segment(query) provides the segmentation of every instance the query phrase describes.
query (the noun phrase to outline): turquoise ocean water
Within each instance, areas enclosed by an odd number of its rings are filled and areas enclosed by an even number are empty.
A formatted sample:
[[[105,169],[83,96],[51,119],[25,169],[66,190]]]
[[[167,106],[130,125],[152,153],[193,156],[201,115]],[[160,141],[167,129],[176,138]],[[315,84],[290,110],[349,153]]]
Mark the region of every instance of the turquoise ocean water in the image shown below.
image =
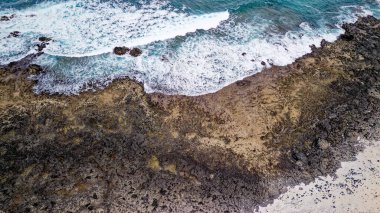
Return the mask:
[[[165,1],[145,0],[136,1],[120,0],[1,0],[0,5],[0,16],[15,14],[14,19],[0,22],[0,64],[5,64],[23,57],[36,51],[39,36],[45,36],[53,39],[44,51],[45,53],[34,62],[45,67],[46,73],[33,77],[39,79],[39,83],[34,88],[37,93],[41,92],[75,94],[81,91],[104,87],[115,78],[128,76],[144,83],[145,89],[149,92],[161,92],[172,94],[198,95],[216,91],[228,84],[258,72],[271,65],[285,65],[291,63],[297,58],[309,52],[311,44],[319,45],[322,38],[333,42],[342,31],[341,24],[345,22],[354,22],[358,16],[371,15],[380,17],[380,0],[233,0],[169,0]],[[143,51],[143,55],[136,58],[129,56],[115,56],[111,50],[116,46],[140,47]],[[20,31],[20,37],[7,36],[14,31]],[[264,67],[262,61],[267,62]]]

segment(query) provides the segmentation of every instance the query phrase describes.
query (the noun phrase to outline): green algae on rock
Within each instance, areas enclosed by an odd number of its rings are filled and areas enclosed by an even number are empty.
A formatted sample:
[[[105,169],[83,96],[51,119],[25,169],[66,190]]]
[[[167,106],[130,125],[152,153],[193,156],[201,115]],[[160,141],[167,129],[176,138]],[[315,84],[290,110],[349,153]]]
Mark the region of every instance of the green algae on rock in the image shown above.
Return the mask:
[[[129,79],[119,79],[103,90],[83,93],[77,96],[34,94],[32,90],[34,82],[27,77],[43,71],[38,65],[30,65],[30,59],[39,55],[32,55],[22,60],[0,68],[0,189],[0,209],[12,211],[43,211],[52,212],[94,210],[110,212],[197,211],[217,212],[226,211],[251,211],[259,205],[269,202],[286,190],[287,186],[313,180],[316,176],[331,174],[338,168],[341,161],[351,160],[358,150],[356,139],[359,135],[370,139],[379,136],[380,76],[380,21],[372,17],[361,18],[354,24],[344,25],[346,33],[333,43],[323,42],[321,48],[314,48],[313,52],[284,67],[274,67],[226,87],[215,93],[196,97],[172,96],[161,94],[146,94],[141,84]]]

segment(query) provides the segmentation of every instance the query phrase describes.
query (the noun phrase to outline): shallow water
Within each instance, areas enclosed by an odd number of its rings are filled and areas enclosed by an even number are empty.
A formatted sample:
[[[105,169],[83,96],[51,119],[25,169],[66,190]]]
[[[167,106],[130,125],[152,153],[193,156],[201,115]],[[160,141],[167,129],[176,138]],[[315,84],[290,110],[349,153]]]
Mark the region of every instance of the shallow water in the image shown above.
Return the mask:
[[[43,52],[47,53],[38,58],[35,62],[46,67],[47,73],[35,77],[40,81],[34,88],[37,93],[42,92],[75,94],[81,91],[106,86],[112,79],[127,76],[143,82],[147,92],[163,92],[169,94],[199,95],[215,91],[232,82],[261,71],[265,67],[288,64],[309,51],[311,43],[318,45],[323,38],[332,42],[342,31],[339,26],[344,22],[354,22],[358,16],[371,14],[380,17],[380,3],[375,0],[339,0],[300,0],[274,1],[252,0],[180,0],[162,1],[84,0],[2,0],[0,4],[0,15],[16,15],[12,20],[0,22],[0,63],[4,64],[21,58],[30,53],[36,52],[36,45],[40,36],[46,36],[54,39]],[[115,56],[111,50],[116,46],[140,47],[144,54],[136,59],[130,56]],[[12,31],[21,31],[20,37],[7,37]]]

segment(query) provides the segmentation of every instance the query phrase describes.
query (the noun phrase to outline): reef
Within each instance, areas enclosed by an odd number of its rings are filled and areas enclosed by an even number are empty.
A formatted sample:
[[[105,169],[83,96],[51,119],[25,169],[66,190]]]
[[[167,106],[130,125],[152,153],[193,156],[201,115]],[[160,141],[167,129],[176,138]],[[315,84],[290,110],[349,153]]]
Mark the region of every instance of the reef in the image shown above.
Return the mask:
[[[165,95],[156,93],[146,94],[141,84],[131,79],[119,79],[103,90],[84,92],[76,96],[67,96],[56,94],[35,94],[32,89],[36,82],[30,77],[45,71],[43,67],[30,63],[43,52],[0,67],[0,209],[9,212],[78,212],[82,211],[135,212],[251,212],[259,205],[268,204],[291,186],[303,182],[308,183],[318,176],[332,174],[339,168],[340,162],[353,160],[360,148],[357,138],[378,139],[380,123],[380,21],[371,16],[359,19],[355,24],[344,24],[345,33],[332,43],[323,41],[320,48],[312,47],[313,51],[287,66],[274,66],[230,85],[215,93],[194,97]]]

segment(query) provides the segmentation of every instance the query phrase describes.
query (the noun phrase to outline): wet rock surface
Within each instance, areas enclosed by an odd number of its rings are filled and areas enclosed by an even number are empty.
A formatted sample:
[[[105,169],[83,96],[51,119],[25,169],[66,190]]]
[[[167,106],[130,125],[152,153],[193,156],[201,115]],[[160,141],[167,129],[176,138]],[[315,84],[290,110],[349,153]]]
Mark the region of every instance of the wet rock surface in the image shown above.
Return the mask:
[[[45,37],[39,37],[38,39],[39,43],[37,44],[36,45],[36,50],[41,53],[43,53],[42,51],[51,43],[48,43],[52,41],[52,39],[51,38]]]
[[[15,17],[14,13],[13,15],[7,16],[2,16],[0,17],[0,21],[9,21]]]
[[[120,79],[104,90],[93,92],[85,92],[77,96],[34,94],[32,90],[34,82],[28,77],[43,72],[43,67],[31,64],[32,59],[43,53],[33,55],[0,68],[0,209],[12,212],[73,212],[92,211],[119,212],[189,212],[193,211],[220,212],[250,212],[258,206],[268,203],[285,191],[288,186],[312,181],[315,177],[334,173],[342,161],[352,160],[360,148],[357,144],[357,136],[373,139],[379,137],[380,75],[380,21],[368,16],[353,24],[345,25],[346,34],[333,43],[323,42],[322,48],[313,48],[313,52],[284,67],[273,67],[222,89],[215,93],[197,97],[171,96],[160,94],[146,94],[141,84],[129,79]]]
[[[45,37],[39,37],[38,41],[39,40],[41,42],[48,42],[52,40],[51,38]]]
[[[8,37],[19,37],[20,36],[20,32],[18,31],[13,31],[15,32],[11,32]]]
[[[131,56],[136,57],[140,56],[142,54],[142,50],[138,48],[133,48],[129,53]]]
[[[122,46],[124,47],[115,47],[113,51],[114,54],[119,55],[124,55],[128,53],[129,53],[129,55],[133,57],[137,57],[141,55],[142,54],[142,50],[138,48],[133,48],[131,49],[127,47]]]
[[[115,53],[113,54],[120,55],[124,55],[130,51],[131,50],[127,47],[115,47],[113,51]]]

